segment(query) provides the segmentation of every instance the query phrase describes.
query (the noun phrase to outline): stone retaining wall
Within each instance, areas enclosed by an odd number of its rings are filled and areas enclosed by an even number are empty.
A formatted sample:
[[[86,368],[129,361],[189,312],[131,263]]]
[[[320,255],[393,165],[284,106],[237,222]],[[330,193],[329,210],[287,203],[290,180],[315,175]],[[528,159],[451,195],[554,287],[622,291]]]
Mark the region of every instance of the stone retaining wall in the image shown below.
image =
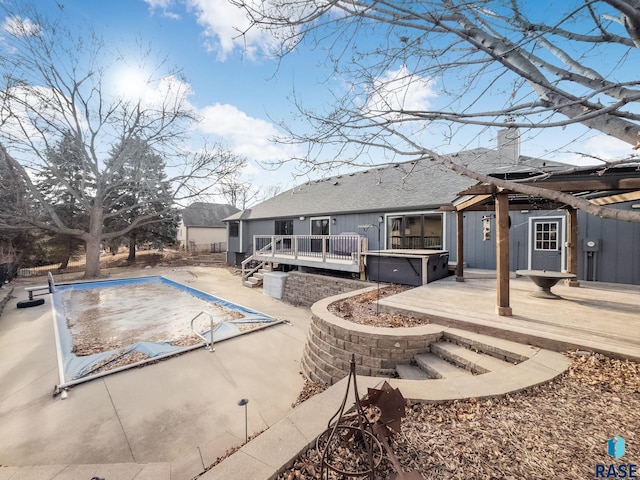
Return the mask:
[[[288,273],[288,277],[286,281],[284,293],[282,300],[296,306],[304,306],[309,307],[321,299],[343,293],[351,292],[355,290],[359,290],[371,284],[363,281],[293,271]]]
[[[303,354],[302,365],[303,372],[310,380],[331,385],[349,374],[351,357],[355,354],[356,374],[361,375],[383,377],[394,376],[396,364],[409,364],[416,354],[428,351],[430,343],[437,341],[442,337],[442,327],[430,325],[394,328],[365,326],[344,320],[330,313],[327,308],[330,303],[371,290],[376,287],[372,287],[363,290],[334,296],[318,301],[312,307],[312,317],[311,326]]]

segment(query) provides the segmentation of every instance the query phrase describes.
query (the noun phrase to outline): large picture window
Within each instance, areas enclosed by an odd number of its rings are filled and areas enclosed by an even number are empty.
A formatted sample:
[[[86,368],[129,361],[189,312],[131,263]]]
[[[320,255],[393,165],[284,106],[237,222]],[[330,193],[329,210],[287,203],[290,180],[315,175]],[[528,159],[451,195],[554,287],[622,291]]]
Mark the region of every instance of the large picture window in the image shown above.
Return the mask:
[[[439,250],[443,248],[443,226],[442,215],[438,214],[413,214],[405,215],[391,216],[387,217],[387,248],[396,249],[437,249]]]

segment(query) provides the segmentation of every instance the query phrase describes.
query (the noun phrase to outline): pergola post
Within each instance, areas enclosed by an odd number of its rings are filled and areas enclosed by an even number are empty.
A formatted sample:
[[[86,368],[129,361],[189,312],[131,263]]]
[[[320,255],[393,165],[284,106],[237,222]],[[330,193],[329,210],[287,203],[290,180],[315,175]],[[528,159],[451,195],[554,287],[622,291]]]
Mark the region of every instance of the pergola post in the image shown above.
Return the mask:
[[[566,286],[579,287],[581,283],[577,280],[578,260],[578,220],[577,209],[570,207],[567,210],[567,231],[568,235],[567,248],[567,272],[576,275],[576,279],[566,279],[565,282]]]
[[[495,206],[496,220],[496,252],[497,286],[497,296],[496,313],[501,316],[512,316],[512,310],[510,306],[510,271],[509,258],[510,254],[509,235],[509,202],[508,193],[498,193],[496,196]]]
[[[464,213],[461,209],[456,212],[456,220],[457,224],[456,233],[456,267],[455,271],[456,275],[456,282],[464,282],[464,249]]]

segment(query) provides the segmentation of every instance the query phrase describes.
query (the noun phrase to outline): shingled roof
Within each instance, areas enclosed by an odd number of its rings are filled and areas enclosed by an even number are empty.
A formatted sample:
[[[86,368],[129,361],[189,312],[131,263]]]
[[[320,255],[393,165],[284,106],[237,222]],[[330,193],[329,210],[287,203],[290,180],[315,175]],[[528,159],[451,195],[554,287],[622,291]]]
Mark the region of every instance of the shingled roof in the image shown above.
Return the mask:
[[[239,209],[231,205],[225,204],[219,204],[200,202],[196,202],[182,210],[182,216],[183,222],[186,227],[226,227],[226,224],[221,220],[239,211]]]
[[[365,212],[401,211],[437,209],[445,205],[451,205],[460,192],[479,182],[457,174],[436,162],[428,160],[423,160],[377,166],[347,174],[331,176],[320,180],[306,182],[248,209],[233,215],[225,220],[235,220],[294,217],[299,216],[332,215]],[[541,169],[558,168],[563,164],[521,156],[516,164],[506,159],[496,150],[480,148],[455,154],[454,162],[470,166],[473,170],[485,173],[538,173]]]

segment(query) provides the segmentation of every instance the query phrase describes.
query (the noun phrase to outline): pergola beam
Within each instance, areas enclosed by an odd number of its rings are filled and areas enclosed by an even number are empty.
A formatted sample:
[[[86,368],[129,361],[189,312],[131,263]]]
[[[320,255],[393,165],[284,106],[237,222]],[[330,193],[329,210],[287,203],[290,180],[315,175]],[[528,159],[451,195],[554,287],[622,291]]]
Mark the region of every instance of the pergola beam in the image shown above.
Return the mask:
[[[629,201],[640,200],[640,190],[629,192],[624,193],[611,195],[590,200],[590,202],[596,205],[608,205],[612,204],[625,202]]]
[[[640,189],[640,178],[599,178],[601,179],[581,180],[557,180],[525,182],[528,185],[555,191],[566,192],[600,191],[605,190],[635,190]],[[493,185],[483,184],[479,184],[470,187],[459,194],[461,195],[491,195],[496,193],[500,190]]]

